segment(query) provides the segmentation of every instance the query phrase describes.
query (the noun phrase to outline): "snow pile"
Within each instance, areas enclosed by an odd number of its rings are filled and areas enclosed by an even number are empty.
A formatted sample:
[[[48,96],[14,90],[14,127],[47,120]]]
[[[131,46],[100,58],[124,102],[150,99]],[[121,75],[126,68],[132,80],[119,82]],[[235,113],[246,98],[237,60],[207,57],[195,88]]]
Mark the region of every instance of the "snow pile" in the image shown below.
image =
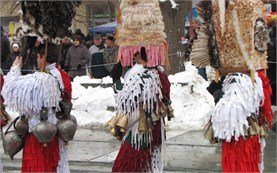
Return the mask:
[[[213,98],[205,88],[210,84],[201,77],[201,76],[197,74],[197,69],[188,62],[186,65],[186,70],[187,71],[168,76],[171,83],[171,93],[172,107],[174,108],[174,112],[175,118],[171,120],[172,121],[167,123],[170,129],[195,130],[203,129],[203,128],[208,121],[209,117],[210,117],[209,113],[211,109],[212,109],[214,105]],[[183,86],[179,83],[184,83],[188,85]]]
[[[103,88],[99,86],[95,88],[89,87],[87,89],[78,83],[73,82],[72,84],[73,96],[73,106],[72,115],[74,115],[77,119],[79,127],[80,126],[88,127],[92,126],[93,127],[102,126],[113,116],[113,112],[107,110],[108,107],[113,107],[115,106],[115,102],[113,88],[109,87],[110,88]]]
[[[208,92],[206,89],[209,83],[197,74],[197,69],[188,62],[186,65],[186,71],[168,76],[171,83],[171,99],[175,117],[170,122],[166,122],[167,128],[177,130],[196,130],[203,129],[209,118],[209,112],[214,105],[212,96]],[[115,101],[113,89],[112,87],[104,88],[99,86],[94,88],[90,87],[86,88],[81,85],[83,83],[87,84],[90,83],[95,84],[99,83],[106,84],[112,83],[112,79],[108,77],[101,79],[92,79],[87,76],[75,77],[73,84],[72,85],[73,93],[73,107],[72,114],[77,118],[78,124],[81,127],[89,128],[96,127],[105,127],[107,122],[114,114],[113,112],[107,109],[115,106]],[[11,114],[14,119],[19,114],[6,110]]]
[[[171,94],[172,106],[174,109],[175,118],[167,123],[169,129],[174,129],[191,130],[202,129],[208,121],[209,116],[208,114],[213,106],[213,99],[206,89],[208,83],[202,77],[197,74],[197,69],[188,62],[186,65],[186,71],[169,76],[169,79],[172,84],[171,87]],[[115,106],[114,94],[112,88],[105,88],[99,87],[93,88],[91,87],[85,88],[80,85],[82,83],[112,83],[112,79],[108,77],[101,79],[91,79],[86,76],[74,78],[73,87],[73,98],[78,98],[72,102],[74,103],[72,114],[75,115],[80,126],[91,127],[105,126],[105,123],[115,114],[112,112],[107,110],[107,108]]]

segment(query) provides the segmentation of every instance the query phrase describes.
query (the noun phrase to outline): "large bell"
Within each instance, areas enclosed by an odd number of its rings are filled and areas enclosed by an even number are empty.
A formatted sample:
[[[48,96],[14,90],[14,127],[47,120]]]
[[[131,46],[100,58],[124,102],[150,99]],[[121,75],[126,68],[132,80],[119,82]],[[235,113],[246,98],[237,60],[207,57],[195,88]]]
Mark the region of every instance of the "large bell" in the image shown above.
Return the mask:
[[[51,123],[46,121],[43,121],[37,125],[33,128],[33,133],[40,143],[43,143],[43,146],[47,147],[47,143],[48,143],[52,141],[57,132],[57,127],[55,126]]]
[[[126,115],[122,116],[119,118],[118,124],[117,122],[116,126],[119,127],[121,132],[125,132],[128,124],[128,116]]]
[[[57,125],[58,134],[61,139],[62,139],[67,145],[68,141],[74,140],[73,139],[75,135],[75,133],[77,129],[77,125],[71,120],[61,120]]]
[[[9,131],[11,132],[6,132],[3,137],[3,145],[5,154],[9,155],[11,159],[13,159],[14,155],[18,153],[23,147],[23,142],[22,138],[17,135],[16,131]]]
[[[77,126],[77,120],[75,116],[71,115],[70,114],[69,119],[75,123]]]
[[[14,155],[18,153],[23,147],[23,141],[21,137],[20,138],[14,129],[13,131],[9,131],[9,130],[12,126],[19,118],[18,116],[13,122],[9,125],[4,134],[3,134],[1,130],[1,132],[3,141],[3,146],[5,154],[9,155],[12,160],[14,156]],[[2,130],[2,128],[0,129]]]
[[[28,122],[27,121],[25,117],[26,116],[22,116],[20,120],[21,121],[19,121],[16,123],[14,123],[14,129],[15,129],[17,134],[21,137],[25,137],[27,135],[29,128]]]

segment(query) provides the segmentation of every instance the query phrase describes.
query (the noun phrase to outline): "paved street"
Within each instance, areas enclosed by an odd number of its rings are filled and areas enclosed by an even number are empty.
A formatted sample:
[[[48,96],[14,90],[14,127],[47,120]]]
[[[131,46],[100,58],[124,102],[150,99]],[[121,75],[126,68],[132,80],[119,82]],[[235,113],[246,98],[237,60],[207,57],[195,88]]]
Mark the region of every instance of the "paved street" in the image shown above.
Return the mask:
[[[165,173],[178,172],[221,172],[220,156],[221,158],[219,145],[211,145],[208,141],[203,138],[202,131],[191,131],[185,133],[181,131],[170,131],[166,134],[168,139],[166,144],[167,150],[167,159],[168,163],[165,169]],[[89,129],[78,129],[75,140],[70,142],[69,146],[70,150],[69,155],[71,170],[73,173],[78,172],[111,172],[112,165],[119,148],[120,142],[116,140],[109,134],[107,130],[101,129],[87,130]],[[277,172],[276,167],[276,134],[272,132],[267,139],[267,143],[265,157],[266,168],[265,172]],[[0,150],[2,160],[4,167],[4,172],[19,172],[21,159],[21,153],[17,154],[14,160],[10,160],[6,155],[2,155],[3,151],[2,146]]]

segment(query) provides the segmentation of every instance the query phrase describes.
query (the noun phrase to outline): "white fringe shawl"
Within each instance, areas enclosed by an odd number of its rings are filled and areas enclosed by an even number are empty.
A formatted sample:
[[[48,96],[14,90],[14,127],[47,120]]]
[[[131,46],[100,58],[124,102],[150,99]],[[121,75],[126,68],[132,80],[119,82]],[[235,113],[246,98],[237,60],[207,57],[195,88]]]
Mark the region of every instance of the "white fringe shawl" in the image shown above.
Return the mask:
[[[39,72],[36,72],[33,74],[22,76],[19,67],[12,67],[10,71],[4,79],[5,80],[1,94],[5,100],[5,104],[9,106],[13,110],[29,116],[34,115],[38,115],[42,107],[56,107],[57,110],[59,110],[59,103],[61,94],[56,81],[55,78],[48,74]]]
[[[212,111],[212,118],[211,120],[215,138],[225,139],[228,143],[234,135],[236,141],[240,136],[244,136],[244,126],[248,129],[249,125],[246,117],[250,117],[252,114],[257,115],[259,114],[259,108],[260,104],[264,97],[263,92],[262,82],[255,71],[255,81],[254,86],[250,77],[244,74],[238,73],[228,75],[224,81],[223,85],[223,89],[224,95],[217,104]]]
[[[154,112],[154,102],[157,102],[158,98],[159,90],[159,83],[155,80],[158,72],[153,71],[149,71],[145,69],[139,72],[138,68],[131,68],[128,77],[124,78],[126,79],[123,89],[116,95],[116,105],[117,113],[121,115],[128,115],[128,125],[127,134],[132,133],[131,143],[136,146],[136,149],[138,149],[143,140],[149,143],[150,133],[139,133],[138,129],[140,113],[139,108],[140,103],[144,105],[144,110]],[[141,76],[147,77],[142,79]],[[127,136],[125,134],[124,141]],[[135,74],[131,77],[130,74]]]

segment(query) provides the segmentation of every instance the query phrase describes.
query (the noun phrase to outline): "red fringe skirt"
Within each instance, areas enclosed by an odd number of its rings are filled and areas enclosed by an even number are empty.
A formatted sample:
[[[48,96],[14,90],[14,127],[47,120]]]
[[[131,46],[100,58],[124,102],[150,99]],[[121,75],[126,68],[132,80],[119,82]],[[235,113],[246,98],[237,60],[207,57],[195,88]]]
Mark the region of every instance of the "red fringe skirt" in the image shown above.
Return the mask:
[[[31,133],[26,136],[24,147],[23,149],[22,166],[21,171],[24,172],[56,172],[59,160],[59,141],[57,136],[55,136],[53,140],[49,143],[48,143],[47,147],[44,147],[42,143],[40,143],[32,133]]]
[[[254,136],[248,137],[245,139],[241,136],[237,142],[233,139],[229,142],[223,142],[222,145],[222,172],[259,172],[259,164],[261,161],[261,146],[259,141],[259,137],[260,136],[256,135]]]
[[[129,143],[125,142],[124,142],[121,147],[114,163],[112,170],[112,172],[149,172],[149,171],[151,167],[151,158],[150,151],[148,150],[137,150],[132,147]]]
[[[121,147],[114,163],[112,170],[112,172],[150,172],[151,170],[151,159],[150,146],[148,150],[139,149],[137,150],[131,146],[132,145],[125,141],[121,146]],[[160,146],[162,142],[161,129],[161,123],[157,122],[154,127],[152,133],[151,150],[153,150],[155,145],[156,146]]]

